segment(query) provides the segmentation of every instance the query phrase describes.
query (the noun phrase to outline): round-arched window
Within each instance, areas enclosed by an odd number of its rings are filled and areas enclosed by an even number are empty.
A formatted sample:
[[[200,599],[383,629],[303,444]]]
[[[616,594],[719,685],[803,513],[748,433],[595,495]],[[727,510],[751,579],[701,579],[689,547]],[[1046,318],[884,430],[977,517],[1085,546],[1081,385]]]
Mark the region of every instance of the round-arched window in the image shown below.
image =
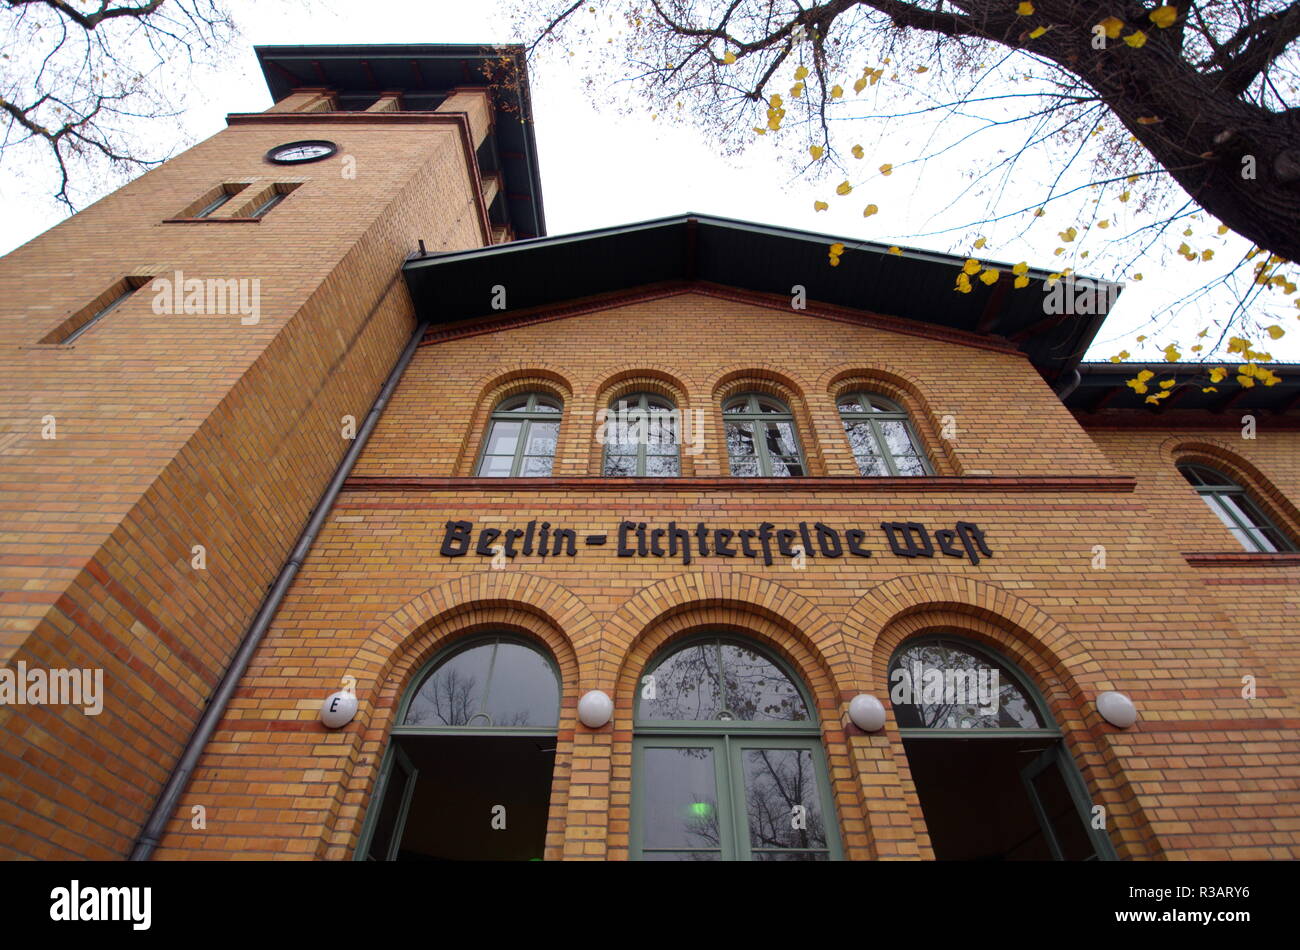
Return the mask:
[[[676,645],[649,666],[638,687],[635,718],[633,818],[633,855],[642,859],[665,861],[736,860],[820,861],[839,857],[840,847],[824,754],[813,707],[799,680],[779,661],[750,641],[722,635],[704,635]]]
[[[1246,551],[1268,553],[1296,550],[1295,545],[1267,516],[1254,501],[1244,487],[1218,470],[1199,464],[1185,463],[1178,466],[1179,471],[1215,515],[1238,541]]]
[[[889,669],[890,698],[935,855],[939,860],[1097,860],[1115,857],[1104,827],[1099,827],[1089,792],[1044,701],[1014,664],[990,649],[957,636],[931,635],[906,641],[893,655]]]
[[[933,470],[923,450],[905,410],[894,402],[872,393],[852,392],[839,397],[837,405],[852,451],[862,476],[919,476],[933,474]]]
[[[604,447],[603,475],[614,477],[648,476],[653,477],[674,477],[680,474],[679,449],[679,417],[675,406],[667,398],[650,393],[641,392],[622,397],[613,402],[602,420],[602,443]]]
[[[806,471],[792,413],[787,405],[774,397],[758,393],[746,393],[728,399],[722,406],[731,475],[743,477],[803,476]]]
[[[492,413],[476,473],[480,476],[495,477],[543,477],[552,474],[563,406],[559,400],[545,393],[531,392],[507,398],[501,401]]]

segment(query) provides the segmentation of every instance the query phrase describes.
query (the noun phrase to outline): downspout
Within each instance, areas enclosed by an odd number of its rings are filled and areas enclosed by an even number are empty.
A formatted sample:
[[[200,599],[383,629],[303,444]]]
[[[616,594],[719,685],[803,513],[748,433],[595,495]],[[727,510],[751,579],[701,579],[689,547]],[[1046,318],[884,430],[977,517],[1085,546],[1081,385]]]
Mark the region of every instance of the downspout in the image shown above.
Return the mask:
[[[134,844],[129,860],[144,861],[149,859],[160,842],[167,825],[240,681],[310,550],[338,496],[392,394],[395,390],[429,325],[428,319],[421,319],[386,380],[362,425],[316,505],[294,548],[285,562],[244,636],[221,681],[200,718],[153,809]]]

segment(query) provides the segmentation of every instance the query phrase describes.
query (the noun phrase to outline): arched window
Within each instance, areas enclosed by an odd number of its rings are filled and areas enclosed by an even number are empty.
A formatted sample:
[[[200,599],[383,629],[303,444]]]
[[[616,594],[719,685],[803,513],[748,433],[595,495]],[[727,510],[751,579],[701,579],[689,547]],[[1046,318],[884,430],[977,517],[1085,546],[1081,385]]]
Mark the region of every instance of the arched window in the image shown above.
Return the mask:
[[[468,640],[440,653],[417,674],[401,705],[372,798],[357,855],[358,860],[509,860],[540,859],[545,844],[561,689],[558,672],[548,656],[526,641],[507,634],[493,634]]]
[[[608,476],[635,476],[674,477],[680,475],[679,444],[679,415],[672,402],[663,397],[648,393],[637,393],[617,399],[610,407],[602,423],[602,442],[604,446],[603,475]]]
[[[864,476],[916,476],[933,474],[933,470],[916,436],[905,410],[893,402],[875,394],[854,391],[840,397],[837,404],[860,473]]]
[[[1185,463],[1178,466],[1180,473],[1196,490],[1198,494],[1210,509],[1223,523],[1246,551],[1255,552],[1295,551],[1295,545],[1261,510],[1249,496],[1245,488],[1217,470],[1198,464]]]
[[[775,397],[754,393],[748,393],[728,399],[723,406],[726,440],[730,461],[730,475],[744,477],[801,476],[805,474],[805,467],[796,432],[793,416],[786,405]]]
[[[507,398],[502,401],[492,413],[477,471],[478,476],[515,477],[550,476],[552,469],[561,419],[561,402],[549,395],[533,392]]]
[[[890,698],[937,860],[1111,860],[1115,855],[1104,830],[1096,828],[1086,787],[1045,704],[1032,685],[1013,664],[988,649],[956,637],[930,636],[907,641],[891,659],[889,676]]]
[[[638,689],[634,741],[633,855],[642,859],[664,861],[737,860],[819,861],[840,857],[839,839],[823,750],[813,708],[800,683],[777,661],[747,641],[709,634],[676,646],[649,667]]]

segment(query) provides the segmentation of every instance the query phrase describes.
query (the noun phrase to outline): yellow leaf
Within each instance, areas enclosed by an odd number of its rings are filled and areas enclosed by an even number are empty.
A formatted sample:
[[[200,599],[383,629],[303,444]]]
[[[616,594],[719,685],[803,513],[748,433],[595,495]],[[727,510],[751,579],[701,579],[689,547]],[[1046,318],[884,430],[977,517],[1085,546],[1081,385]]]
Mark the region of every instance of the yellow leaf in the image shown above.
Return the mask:
[[[851,149],[851,154],[857,159],[862,159],[864,156],[864,151],[862,145],[854,145]]]
[[[1164,355],[1167,362],[1177,362],[1181,357],[1181,355],[1174,344],[1169,344],[1164,350]]]
[[[1143,370],[1138,373],[1137,377],[1126,381],[1126,385],[1133,389],[1136,393],[1141,394],[1148,392],[1146,381],[1152,378],[1156,374],[1147,370]]]
[[[799,66],[794,73],[794,78],[797,80],[802,80],[808,76],[808,69],[803,66]]]
[[[1035,39],[1040,37],[1048,31],[1046,27],[1040,26],[1029,32],[1029,37]]]
[[[985,238],[981,237],[974,242],[974,246],[976,249],[980,249],[984,248],[987,242]]]
[[[1184,230],[1183,235],[1186,236],[1190,236],[1194,233],[1190,226]]]
[[[840,262],[839,258],[835,257],[830,257],[829,262],[830,266],[838,266]]]
[[[981,266],[978,260],[971,258],[965,261],[962,269],[964,274],[969,275],[973,275],[980,271]]]
[[[836,187],[836,193],[841,196],[849,194],[852,190],[851,184],[846,180]]]
[[[1106,36],[1111,39],[1119,38],[1124,22],[1114,17],[1109,17],[1097,24],[1103,27]]]
[[[1146,44],[1147,38],[1145,33],[1141,31],[1135,31],[1135,32],[1123,38],[1124,43],[1133,48],[1139,48]]]
[[[1028,263],[1023,261],[1013,266],[1012,270],[1015,275],[1023,275],[1027,274],[1028,268]]]
[[[802,83],[796,83],[789,90],[791,96],[796,99],[801,98],[804,87]]]
[[[979,276],[979,279],[985,284],[990,286],[995,283],[999,279],[1000,273],[997,269],[985,269]]]
[[[1190,247],[1186,242],[1182,242],[1178,249],[1178,253],[1185,256],[1190,253]]]
[[[1220,225],[1217,229],[1217,233],[1220,235],[1226,234],[1229,229],[1226,225]]]
[[[1265,328],[1265,331],[1271,339],[1276,340],[1285,335],[1285,330],[1276,324]]]
[[[1146,398],[1145,402],[1154,404],[1158,404],[1163,399],[1169,396],[1169,391],[1164,391],[1162,392],[1156,393]]]
[[[839,84],[833,86],[830,92],[830,98],[839,98],[843,96],[843,89]]]
[[[868,217],[878,213],[879,210],[877,204],[870,204],[864,209],[863,216]]]
[[[892,246],[888,249],[888,253],[892,255],[900,255],[903,253],[900,247],[896,246]]]
[[[1172,378],[1161,381],[1159,384],[1160,388],[1164,389],[1168,389],[1174,386],[1176,382],[1176,380]]]
[[[769,107],[772,109],[779,109],[783,102],[782,97],[778,94],[773,94],[769,100]]]
[[[1221,367],[1217,367],[1210,370],[1209,378],[1212,383],[1218,383],[1224,380],[1227,375],[1227,370]]]
[[[1198,344],[1191,347],[1191,351],[1195,353],[1200,353],[1204,349],[1203,345]]]
[[[1077,236],[1077,229],[1073,226],[1064,231],[1059,233],[1060,238],[1067,243],[1074,241]]]
[[[830,253],[836,256],[841,255],[845,249],[845,244],[837,242],[830,245]]]
[[[867,77],[862,77],[855,81],[853,86],[855,93],[860,93],[867,85]]]
[[[824,148],[822,146],[814,145],[809,145],[809,153],[814,160],[817,160],[821,158],[824,152]]]
[[[1203,329],[1197,333],[1197,337],[1203,339],[1208,335],[1208,327],[1207,329]]]
[[[1253,388],[1255,384],[1255,380],[1248,376],[1240,374],[1236,376],[1236,381],[1244,388]]]
[[[1178,20],[1178,14],[1176,8],[1168,5],[1164,5],[1155,9],[1149,13],[1149,19],[1159,28],[1163,29],[1171,26]]]
[[[1147,335],[1140,335],[1135,338],[1138,343],[1143,342],[1147,339]]]
[[[892,164],[886,163],[887,164],[882,164],[879,168],[880,173],[885,176],[887,176],[891,174],[893,168]]]
[[[1123,202],[1127,202],[1129,200],[1131,193],[1126,190],[1119,195],[1119,201]]]
[[[1250,347],[1250,340],[1234,336],[1229,338],[1228,353],[1246,352]]]
[[[828,203],[817,199],[814,203],[814,211],[826,211],[829,207]]]
[[[723,62],[729,65],[735,63],[736,57],[734,53],[730,51],[727,51],[723,58]]]
[[[1211,249],[1207,249],[1202,251],[1201,257],[1203,261],[1208,261],[1212,259],[1214,255],[1214,251]]]
[[[1218,391],[1217,387],[1202,387],[1202,392],[1205,393],[1216,392]]]
[[[918,74],[924,73],[929,71],[929,67],[923,66],[917,66],[914,71]]]
[[[1034,213],[1034,217],[1042,217],[1045,213],[1045,209],[1041,208],[1036,209]]]
[[[1143,280],[1143,275],[1140,273],[1136,273],[1132,276],[1134,281],[1139,281]]]
[[[1030,282],[1028,276],[1021,275],[1016,278],[1014,282],[1014,287],[1017,289],[1022,289],[1028,286]]]
[[[1026,0],[1018,4],[1017,13],[1021,16],[1031,16],[1034,14],[1035,10],[1033,3]]]
[[[1126,180],[1129,183],[1133,183],[1139,180],[1139,175],[1135,174],[1127,177]]]
[[[1102,229],[1107,229],[1111,225],[1109,220],[1100,220],[1097,226]]]
[[[1053,252],[1053,256],[1059,256],[1064,253],[1065,248],[1061,247],[1057,247]]]

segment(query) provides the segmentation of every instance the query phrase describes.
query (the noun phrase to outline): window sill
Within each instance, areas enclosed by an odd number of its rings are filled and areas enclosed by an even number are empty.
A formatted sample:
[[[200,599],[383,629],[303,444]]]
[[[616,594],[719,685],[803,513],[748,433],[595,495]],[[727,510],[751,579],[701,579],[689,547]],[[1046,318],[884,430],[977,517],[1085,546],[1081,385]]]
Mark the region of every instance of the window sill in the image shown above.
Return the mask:
[[[1300,552],[1244,552],[1207,552],[1183,553],[1184,558],[1192,567],[1279,567],[1300,566]]]
[[[387,492],[416,491],[545,491],[568,490],[593,491],[681,491],[716,490],[764,492],[797,491],[884,492],[1119,492],[1133,492],[1136,480],[1128,477],[1058,476],[926,476],[904,477],[819,476],[751,478],[727,476],[711,477],[642,477],[622,478],[591,476],[512,477],[355,476],[345,481],[344,490]]]
[[[263,219],[259,217],[190,217],[188,218],[174,218],[164,219],[162,223],[169,224],[173,223],[192,224],[235,223],[260,223]]]

